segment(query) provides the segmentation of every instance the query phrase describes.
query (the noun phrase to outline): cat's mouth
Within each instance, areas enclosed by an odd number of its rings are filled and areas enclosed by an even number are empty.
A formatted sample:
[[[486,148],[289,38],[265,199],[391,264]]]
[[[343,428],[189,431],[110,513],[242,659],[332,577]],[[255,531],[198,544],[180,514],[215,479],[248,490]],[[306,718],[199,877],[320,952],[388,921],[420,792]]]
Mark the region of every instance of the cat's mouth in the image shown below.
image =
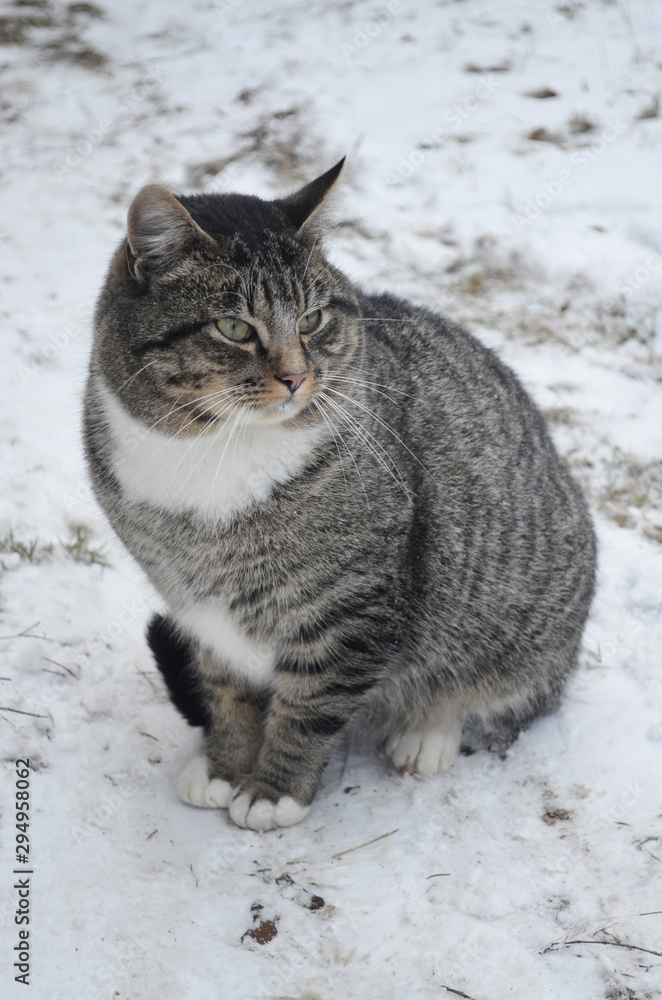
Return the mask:
[[[252,418],[251,422],[260,423],[279,423],[293,418],[305,410],[307,406],[308,399],[297,399],[293,395],[283,401],[269,405],[252,408]]]

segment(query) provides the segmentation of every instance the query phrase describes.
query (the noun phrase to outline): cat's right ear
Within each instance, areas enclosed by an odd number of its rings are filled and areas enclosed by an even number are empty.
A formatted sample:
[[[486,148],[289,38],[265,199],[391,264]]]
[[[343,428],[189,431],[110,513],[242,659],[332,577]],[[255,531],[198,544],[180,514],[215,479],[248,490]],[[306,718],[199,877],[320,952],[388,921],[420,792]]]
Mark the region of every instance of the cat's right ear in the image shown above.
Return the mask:
[[[325,173],[295,193],[285,198],[276,200],[274,204],[282,211],[299,234],[303,233],[313,218],[326,200],[337,181],[345,164],[345,156],[337,164]]]
[[[127,230],[127,261],[130,272],[139,281],[143,282],[151,276],[161,274],[173,268],[188,245],[197,237],[206,241],[211,239],[197,224],[181,203],[166,189],[157,185],[150,185],[143,188],[135,197],[129,208]]]

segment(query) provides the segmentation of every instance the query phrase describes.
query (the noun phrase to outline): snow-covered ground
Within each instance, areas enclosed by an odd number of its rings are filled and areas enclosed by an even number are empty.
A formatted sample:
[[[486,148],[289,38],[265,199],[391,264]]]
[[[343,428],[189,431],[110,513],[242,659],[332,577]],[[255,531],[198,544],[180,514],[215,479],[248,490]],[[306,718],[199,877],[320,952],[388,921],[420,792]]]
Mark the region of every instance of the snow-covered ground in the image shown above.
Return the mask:
[[[180,1000],[470,997],[474,1000],[641,1000],[662,995],[662,782],[662,201],[662,12],[654,0],[527,2],[388,0],[384,4],[247,0],[75,3],[14,1],[0,9],[2,150],[2,454],[0,684],[3,815],[0,879],[2,996],[27,996],[12,967],[19,942],[16,837],[13,797],[17,758],[30,759],[30,985],[37,1000]],[[599,585],[580,664],[561,711],[522,734],[503,760],[483,752],[461,757],[448,774],[426,781],[394,773],[370,748],[350,747],[332,765],[313,809],[301,826],[265,835],[239,830],[221,813],[193,809],[178,802],[173,783],[197,739],[170,707],[143,640],[144,622],[156,599],[106,527],[89,494],[78,438],[92,305],[132,195],[145,183],[282,195],[333,164],[345,152],[350,154],[337,204],[331,254],[358,282],[403,293],[461,319],[518,371],[548,416],[557,441],[590,496],[601,542]]]

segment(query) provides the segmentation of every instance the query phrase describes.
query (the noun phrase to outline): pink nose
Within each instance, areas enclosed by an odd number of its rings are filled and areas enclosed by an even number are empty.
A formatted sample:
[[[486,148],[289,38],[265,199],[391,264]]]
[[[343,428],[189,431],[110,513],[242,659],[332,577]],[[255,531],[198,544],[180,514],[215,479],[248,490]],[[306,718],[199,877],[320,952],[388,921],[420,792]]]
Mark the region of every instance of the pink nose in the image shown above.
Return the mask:
[[[291,393],[295,392],[307,377],[308,372],[303,372],[301,373],[288,373],[278,377],[278,379],[288,385]]]

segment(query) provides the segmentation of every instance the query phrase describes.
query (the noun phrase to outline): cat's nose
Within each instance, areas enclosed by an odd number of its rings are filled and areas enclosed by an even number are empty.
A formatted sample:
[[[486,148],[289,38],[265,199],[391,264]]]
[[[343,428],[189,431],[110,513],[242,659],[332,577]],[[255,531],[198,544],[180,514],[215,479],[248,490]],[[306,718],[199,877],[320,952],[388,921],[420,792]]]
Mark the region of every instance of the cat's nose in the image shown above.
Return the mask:
[[[295,392],[307,377],[308,372],[302,372],[300,373],[289,373],[279,376],[277,376],[278,380],[288,385],[288,387],[291,393]]]

